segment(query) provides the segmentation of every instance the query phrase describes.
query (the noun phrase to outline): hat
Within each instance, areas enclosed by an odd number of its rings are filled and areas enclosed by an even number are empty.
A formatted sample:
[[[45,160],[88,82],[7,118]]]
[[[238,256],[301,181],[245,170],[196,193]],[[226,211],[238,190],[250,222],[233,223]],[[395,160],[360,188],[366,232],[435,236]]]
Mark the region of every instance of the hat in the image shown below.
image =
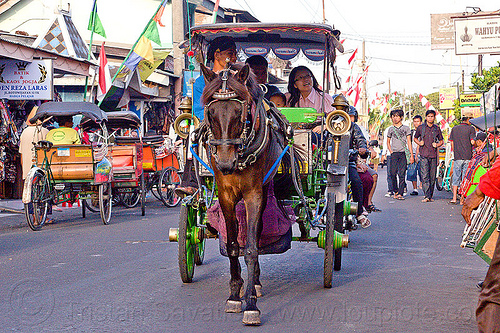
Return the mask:
[[[487,137],[487,134],[484,132],[478,132],[476,135],[475,140],[485,141]]]
[[[213,61],[215,52],[219,52],[224,51],[229,49],[233,49],[236,50],[236,45],[232,37],[226,36],[222,36],[215,38],[210,44],[207,54],[207,60],[209,61]]]
[[[334,98],[334,102],[332,104],[333,107],[339,106],[348,108],[349,106],[349,104],[347,100],[344,95],[340,94]]]
[[[462,118],[474,118],[474,114],[473,111],[469,110],[465,110],[463,111],[462,112]]]

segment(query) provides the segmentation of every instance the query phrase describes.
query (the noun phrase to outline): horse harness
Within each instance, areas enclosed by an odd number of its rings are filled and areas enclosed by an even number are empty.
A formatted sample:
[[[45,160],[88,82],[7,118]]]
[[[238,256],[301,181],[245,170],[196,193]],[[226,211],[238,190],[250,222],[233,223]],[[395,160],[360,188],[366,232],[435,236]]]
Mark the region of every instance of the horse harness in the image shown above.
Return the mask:
[[[252,114],[251,106],[248,101],[239,99],[236,92],[228,89],[227,84],[228,76],[230,72],[234,74],[235,72],[229,69],[221,71],[222,87],[220,91],[213,94],[213,100],[205,106],[205,114],[212,103],[223,101],[234,101],[240,103],[242,107],[242,113],[240,121],[244,124],[243,130],[238,138],[226,139],[214,139],[213,134],[208,123],[208,117],[205,117],[202,125],[196,138],[203,138],[207,145],[211,153],[217,161],[218,159],[216,146],[231,145],[237,146],[238,153],[236,157],[238,170],[242,170],[256,162],[259,156],[263,153],[271,138],[271,129],[282,133],[286,141],[290,141],[293,136],[293,130],[289,123],[280,115],[278,111],[268,105],[263,99],[263,94],[260,95],[259,100],[256,106],[255,114]]]

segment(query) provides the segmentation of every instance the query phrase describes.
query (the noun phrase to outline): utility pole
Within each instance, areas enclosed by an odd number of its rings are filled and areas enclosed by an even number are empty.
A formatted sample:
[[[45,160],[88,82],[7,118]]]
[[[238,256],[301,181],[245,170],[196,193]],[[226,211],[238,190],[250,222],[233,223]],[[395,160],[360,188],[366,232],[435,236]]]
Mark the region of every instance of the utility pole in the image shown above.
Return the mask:
[[[479,76],[483,76],[483,56],[484,55],[480,54],[478,56],[478,74]]]
[[[323,14],[323,24],[327,23],[326,22],[325,9],[325,2],[326,1],[322,0]]]
[[[364,117],[361,117],[361,124],[367,128],[368,128],[368,111],[366,82],[367,76],[365,73],[366,68],[365,49],[365,42],[363,39],[362,44],[362,52],[361,65],[362,75],[365,75],[362,86],[361,100],[362,104],[360,114]]]
[[[174,73],[180,77],[180,78],[175,81],[174,89],[175,93],[174,98],[174,106],[176,110],[180,103],[182,89],[183,70],[185,67],[185,59],[184,52],[177,46],[184,41],[188,27],[188,23],[185,18],[188,9],[184,0],[172,0],[172,13],[173,35],[173,42],[174,46],[173,50],[174,62]]]

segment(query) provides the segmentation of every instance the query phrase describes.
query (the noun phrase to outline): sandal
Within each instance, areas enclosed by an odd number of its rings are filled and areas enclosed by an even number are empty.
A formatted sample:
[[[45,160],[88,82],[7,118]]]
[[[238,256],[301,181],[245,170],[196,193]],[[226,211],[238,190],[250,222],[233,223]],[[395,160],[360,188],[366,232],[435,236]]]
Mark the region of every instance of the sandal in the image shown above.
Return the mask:
[[[448,202],[450,203],[448,204],[457,205],[458,203],[458,201],[454,201],[452,200]]]
[[[367,228],[371,225],[371,221],[365,216],[364,215],[360,215],[359,217],[358,215],[358,223],[361,224],[362,228]]]
[[[370,212],[381,212],[381,209],[377,208],[374,204],[372,204],[368,206],[367,209]]]
[[[433,202],[434,200],[433,199],[425,198],[421,201],[424,202]]]
[[[394,199],[401,200],[405,200],[405,198],[404,197],[400,195],[396,195],[395,197],[394,195]]]

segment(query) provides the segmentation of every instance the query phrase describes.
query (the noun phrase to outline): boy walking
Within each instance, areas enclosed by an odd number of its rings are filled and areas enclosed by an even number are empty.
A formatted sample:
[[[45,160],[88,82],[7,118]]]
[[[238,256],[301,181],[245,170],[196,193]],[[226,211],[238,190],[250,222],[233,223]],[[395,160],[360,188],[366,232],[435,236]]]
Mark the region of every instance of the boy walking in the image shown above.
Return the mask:
[[[414,142],[420,146],[419,149],[422,179],[422,183],[424,194],[424,198],[421,202],[432,202],[434,189],[436,178],[437,167],[438,149],[443,143],[443,137],[440,128],[434,124],[436,112],[433,110],[426,110],[426,119],[424,123],[418,127],[415,133]]]
[[[390,171],[391,179],[395,193],[394,198],[400,200],[404,200],[403,193],[406,185],[405,178],[407,166],[407,162],[406,153],[408,152],[410,156],[410,164],[414,162],[413,152],[411,148],[411,131],[409,127],[402,124],[403,116],[404,114],[402,110],[396,109],[397,110],[392,110],[390,114],[393,125],[389,129],[387,137],[387,146],[391,156],[390,164],[391,164]]]

